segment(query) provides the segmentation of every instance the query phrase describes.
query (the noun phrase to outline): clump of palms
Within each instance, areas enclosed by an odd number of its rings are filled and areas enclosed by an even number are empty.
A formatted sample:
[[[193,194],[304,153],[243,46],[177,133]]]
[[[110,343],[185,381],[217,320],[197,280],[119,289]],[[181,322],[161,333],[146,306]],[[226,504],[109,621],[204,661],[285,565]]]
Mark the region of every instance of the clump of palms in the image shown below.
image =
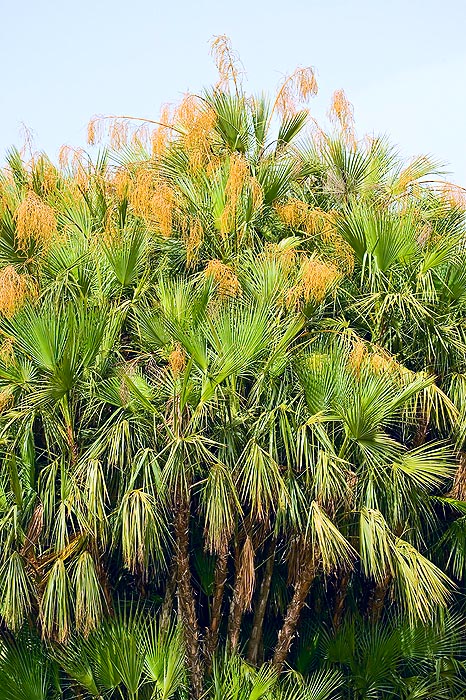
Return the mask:
[[[220,73],[220,84],[150,122],[127,117],[97,118],[90,123],[90,142],[107,133],[111,142],[93,159],[80,150],[62,149],[59,167],[40,154],[27,161],[16,151],[10,152],[0,183],[0,619],[4,632],[0,655],[2,685],[11,695],[16,674],[22,674],[23,697],[52,697],[62,687],[78,697],[227,697],[328,698],[345,694],[343,679],[358,696],[455,697],[463,672],[463,649],[441,621],[452,608],[451,629],[462,630],[461,592],[464,574],[464,410],[465,210],[460,188],[438,182],[435,163],[422,156],[406,166],[383,139],[356,139],[351,106],[340,90],[330,108],[334,129],[326,134],[309,115],[308,102],[318,89],[312,69],[299,69],[285,80],[274,100],[246,96],[234,51],[223,36],[213,46]],[[393,651],[393,664],[373,681],[367,658],[385,645]],[[303,666],[302,632],[313,629],[315,649]],[[422,634],[438,651],[415,657]],[[34,671],[24,670],[29,655],[37,660]],[[285,668],[296,663],[303,677]]]

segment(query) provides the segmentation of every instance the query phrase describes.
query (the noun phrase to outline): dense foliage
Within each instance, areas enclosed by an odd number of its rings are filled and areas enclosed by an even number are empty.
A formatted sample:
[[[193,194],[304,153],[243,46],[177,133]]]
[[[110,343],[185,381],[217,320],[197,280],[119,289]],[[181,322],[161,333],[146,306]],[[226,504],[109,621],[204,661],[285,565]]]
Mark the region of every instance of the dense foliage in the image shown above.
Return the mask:
[[[300,69],[285,79],[274,101],[245,95],[236,58],[224,36],[212,46],[220,75],[219,85],[199,96],[187,95],[176,109],[164,108],[158,122],[103,116],[90,122],[88,141],[109,140],[94,157],[64,146],[57,167],[44,155],[10,152],[0,180],[0,681],[4,699],[208,697],[225,700],[361,698],[461,698],[465,691],[466,461],[462,452],[466,434],[466,207],[462,189],[439,180],[438,166],[425,156],[404,164],[383,138],[356,138],[351,106],[341,91],[334,94],[329,134],[316,125],[305,104],[318,90],[312,69]]]

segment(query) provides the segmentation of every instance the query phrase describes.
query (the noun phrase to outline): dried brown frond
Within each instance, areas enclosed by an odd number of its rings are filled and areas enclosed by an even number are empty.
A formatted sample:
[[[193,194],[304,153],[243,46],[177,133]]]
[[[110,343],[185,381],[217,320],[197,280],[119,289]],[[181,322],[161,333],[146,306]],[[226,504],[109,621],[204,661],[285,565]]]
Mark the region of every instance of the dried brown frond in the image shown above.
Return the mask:
[[[231,80],[234,84],[237,95],[239,91],[240,76],[242,75],[241,64],[238,54],[233,50],[231,42],[228,36],[224,35],[213,36],[211,44],[211,55],[213,56],[219,75],[219,79],[215,87],[219,90],[226,90]]]
[[[277,110],[281,116],[291,113],[295,113],[303,104],[307,104],[310,98],[316,95],[318,91],[317,83],[313,67],[298,67],[291,75],[286,77],[277,94],[274,106],[272,111]]]
[[[241,295],[241,287],[238,278],[230,266],[223,263],[219,260],[211,260],[208,263],[204,271],[204,275],[213,279],[218,288],[218,293],[221,298],[232,297],[236,297]]]
[[[29,191],[16,210],[15,215],[18,246],[21,250],[27,250],[31,242],[36,242],[44,247],[48,246],[55,235],[57,231],[55,214],[52,208],[40,199],[33,191]]]
[[[341,89],[334,92],[332,98],[331,106],[329,112],[329,117],[332,122],[340,126],[342,134],[346,141],[354,146],[356,142],[354,130],[354,110],[353,106],[346,96],[344,90]]]
[[[417,240],[418,245],[422,247],[431,239],[433,232],[433,228],[431,223],[426,222],[422,227],[419,233]]]
[[[181,345],[177,343],[174,349],[170,354],[168,358],[168,364],[174,378],[178,378],[184,369],[186,365],[186,357]]]
[[[239,575],[238,598],[241,603],[243,612],[250,610],[253,593],[254,593],[255,581],[254,550],[251,538],[247,535],[239,558]]]
[[[0,270],[0,312],[3,316],[10,317],[24,304],[29,290],[30,284],[29,278],[25,275],[18,274],[13,265],[8,265]]]
[[[123,374],[121,378],[118,390],[119,397],[122,405],[126,407],[130,401],[131,397],[131,394],[129,389],[128,384]]]

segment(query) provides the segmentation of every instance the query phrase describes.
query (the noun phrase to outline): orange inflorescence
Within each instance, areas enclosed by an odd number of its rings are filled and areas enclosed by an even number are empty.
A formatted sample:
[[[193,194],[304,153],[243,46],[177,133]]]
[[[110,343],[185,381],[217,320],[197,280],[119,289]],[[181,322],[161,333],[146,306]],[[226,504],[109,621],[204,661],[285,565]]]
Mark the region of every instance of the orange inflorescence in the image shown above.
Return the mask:
[[[101,120],[97,115],[91,118],[88,124],[87,131],[87,143],[90,145],[95,145],[100,139],[100,128]]]
[[[339,124],[343,134],[351,143],[355,143],[354,128],[354,111],[353,106],[346,97],[344,90],[338,90],[334,92],[330,109],[329,116],[332,121]]]
[[[160,124],[157,128],[153,130],[151,137],[152,155],[156,157],[160,156],[166,149],[169,141],[171,121],[171,111],[169,105],[164,105],[161,110],[160,119],[159,118]]]
[[[376,352],[370,355],[370,364],[373,371],[377,374],[383,374],[392,373],[398,369],[397,363],[393,357],[387,352],[381,349]]]
[[[442,198],[452,206],[461,208],[466,210],[466,188],[461,187],[452,183],[445,183],[441,188],[441,194]]]
[[[159,229],[162,236],[167,238],[172,235],[175,203],[175,196],[173,191],[169,185],[163,180],[158,180],[150,201],[151,213]]]
[[[109,131],[110,143],[112,147],[118,150],[127,144],[128,138],[128,123],[124,120],[118,119],[114,119],[111,123],[109,127]]]
[[[184,369],[186,365],[186,359],[185,354],[180,344],[178,342],[175,348],[170,354],[168,358],[168,364],[175,378],[179,377],[179,376]]]
[[[174,119],[180,127],[183,132],[182,141],[188,155],[191,168],[196,170],[204,166],[208,163],[211,154],[212,132],[216,122],[217,117],[215,111],[207,105],[196,96],[191,94],[187,94],[182,101],[176,110]]]
[[[311,209],[307,203],[297,198],[291,198],[285,203],[277,206],[276,210],[279,217],[289,228],[300,229],[311,235],[320,234],[324,237],[326,231],[328,231],[333,222],[331,214],[321,209],[317,208]]]
[[[354,268],[354,253],[351,247],[339,234],[335,233],[332,243],[335,254],[335,260],[339,268],[343,273],[350,274]]]
[[[141,168],[136,175],[136,179],[129,190],[129,198],[135,213],[143,218],[149,223],[156,225],[159,229],[162,236],[167,237],[171,236],[173,227],[173,220],[175,204],[175,195],[172,189],[166,181],[156,177],[153,170],[145,168]]]
[[[77,186],[80,190],[87,190],[90,184],[90,176],[89,167],[87,167],[86,160],[88,157],[84,150],[80,148],[74,148],[64,144],[60,149],[58,157],[60,167],[64,169],[70,168],[74,178],[73,186]]]
[[[14,360],[14,345],[13,338],[7,337],[0,346],[0,360],[6,367],[12,364]]]
[[[45,247],[50,243],[57,231],[55,214],[52,208],[40,199],[33,191],[29,191],[16,210],[15,215],[18,244],[19,248],[26,251],[32,241],[40,244]]]
[[[301,200],[294,198],[290,198],[287,202],[276,206],[276,210],[279,217],[283,223],[291,228],[298,229],[305,223],[309,212],[309,206]]]
[[[72,150],[70,146],[65,144],[60,147],[58,155],[58,162],[61,168],[63,168],[63,169],[67,167],[69,163],[69,159],[70,151]]]
[[[28,290],[28,280],[26,276],[18,274],[12,265],[9,265],[0,270],[0,314],[10,318],[14,314],[16,310],[22,306],[27,296]]]
[[[352,248],[343,238],[337,229],[335,223],[339,215],[337,211],[331,211],[325,212],[321,210],[312,210],[318,212],[320,217],[319,230],[312,231],[321,236],[323,242],[329,246],[333,251],[334,261],[337,267],[344,273],[351,273],[354,268],[354,254]]]
[[[42,191],[48,194],[53,191],[57,185],[58,175],[56,168],[53,165],[44,155],[40,154],[37,156],[33,156],[28,165],[31,173],[36,173],[41,183]]]
[[[317,94],[318,88],[313,67],[300,67],[295,70],[293,74],[285,79],[277,95],[275,105],[278,111],[281,115],[296,112],[300,104],[307,103],[309,99]]]
[[[240,63],[238,55],[233,50],[230,39],[225,35],[214,36],[211,46],[211,50],[219,75],[219,79],[216,86],[217,89],[223,90],[227,88],[231,79],[237,88],[239,76],[241,72],[239,68]]]
[[[223,263],[219,260],[210,260],[207,265],[204,272],[204,275],[213,279],[218,288],[220,298],[241,296],[241,287],[238,279],[230,266]]]
[[[368,356],[368,353],[366,345],[364,342],[358,340],[354,342],[353,347],[349,355],[348,360],[348,364],[351,369],[359,376],[362,366]]]
[[[304,261],[301,272],[301,282],[304,299],[307,301],[312,298],[317,301],[322,301],[329,288],[340,276],[338,270],[334,265],[326,263],[316,259],[311,258]]]
[[[265,245],[264,256],[266,259],[278,261],[282,266],[284,270],[288,272],[295,266],[297,257],[297,251],[293,248],[280,246],[278,243],[269,243]]]
[[[145,168],[140,168],[137,172],[135,179],[130,188],[130,202],[136,214],[146,219],[149,219],[151,215],[151,201],[154,189],[155,176],[152,170]]]
[[[194,218],[189,221],[185,231],[184,230],[183,237],[186,245],[187,261],[188,266],[195,260],[197,252],[202,244],[204,237],[203,227],[201,222],[198,218]]]
[[[233,154],[230,158],[229,174],[225,189],[225,206],[221,218],[220,224],[222,233],[226,233],[235,228],[235,222],[238,206],[243,189],[250,176],[248,163],[244,157],[240,155]]]
[[[333,264],[328,264],[315,258],[304,258],[302,263],[298,282],[289,292],[287,298],[288,305],[295,306],[299,306],[302,302],[307,303],[312,300],[316,302],[321,302],[331,287],[341,275],[338,270]]]
[[[113,184],[118,199],[120,200],[127,196],[130,188],[131,182],[131,178],[129,173],[126,168],[119,168],[115,173],[113,177]]]
[[[136,129],[135,129],[131,137],[131,143],[136,146],[145,147],[151,140],[151,136],[150,131],[147,124],[143,124]]]

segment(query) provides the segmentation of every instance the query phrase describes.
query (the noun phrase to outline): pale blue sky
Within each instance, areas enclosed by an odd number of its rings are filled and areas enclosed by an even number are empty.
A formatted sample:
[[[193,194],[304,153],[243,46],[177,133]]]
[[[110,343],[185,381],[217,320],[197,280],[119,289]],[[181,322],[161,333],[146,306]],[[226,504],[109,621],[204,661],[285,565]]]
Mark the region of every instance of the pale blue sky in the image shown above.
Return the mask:
[[[0,155],[12,144],[21,144],[21,122],[33,130],[36,144],[55,158],[61,144],[84,146],[87,120],[95,113],[129,114],[157,118],[160,103],[178,100],[185,90],[197,91],[215,80],[215,71],[208,51],[211,35],[228,33],[245,66],[251,91],[264,89],[272,92],[282,76],[298,65],[312,65],[316,68],[320,91],[311,108],[318,118],[325,116],[332,91],[343,87],[354,106],[358,133],[387,133],[405,155],[428,153],[449,164],[453,179],[466,187],[466,0],[325,0],[243,0],[153,1],[103,0],[0,0],[1,13],[0,34],[1,99],[0,108]]]

